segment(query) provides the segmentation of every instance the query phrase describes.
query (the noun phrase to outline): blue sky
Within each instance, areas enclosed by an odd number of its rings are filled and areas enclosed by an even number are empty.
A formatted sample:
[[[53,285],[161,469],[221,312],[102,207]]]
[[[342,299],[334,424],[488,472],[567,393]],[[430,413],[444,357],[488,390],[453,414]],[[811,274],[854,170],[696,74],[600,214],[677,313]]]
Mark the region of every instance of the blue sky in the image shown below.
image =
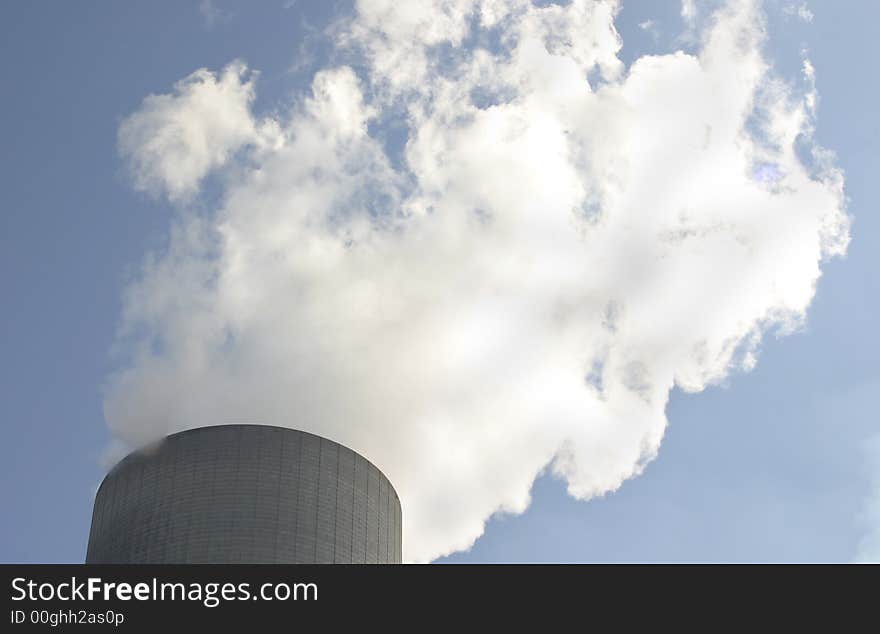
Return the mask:
[[[116,364],[109,354],[121,316],[123,291],[137,274],[146,251],[163,246],[174,211],[164,201],[134,191],[117,152],[117,130],[149,93],[167,93],[175,82],[201,67],[218,71],[235,58],[260,71],[258,107],[268,111],[306,88],[331,51],[314,33],[348,5],[300,1],[287,10],[279,3],[214,3],[221,14],[210,21],[196,3],[6,3],[2,9],[3,48],[2,155],[3,207],[0,240],[0,282],[3,296],[1,381],[6,437],[0,458],[5,519],[0,530],[0,560],[10,562],[80,562],[84,557],[93,494],[104,472],[100,459],[110,439],[103,411],[104,387]],[[860,542],[872,529],[869,505],[880,475],[871,471],[870,443],[880,432],[873,406],[880,384],[877,366],[877,254],[880,250],[874,187],[880,131],[876,118],[877,87],[870,70],[880,51],[874,33],[880,11],[873,3],[812,3],[809,23],[785,12],[786,2],[769,2],[767,56],[785,77],[797,76],[804,47],[816,71],[819,105],[816,139],[834,152],[845,175],[853,238],[845,258],[828,261],[802,331],[783,338],[765,337],[755,369],[734,375],[696,395],[674,389],[666,411],[669,425],[658,457],[617,491],[583,503],[567,496],[562,481],[547,473],[536,480],[529,509],[522,516],[496,515],[470,551],[449,556],[448,561],[842,561],[856,558]],[[615,22],[625,44],[620,57],[626,64],[646,53],[665,53],[685,44],[674,38],[683,31],[679,3],[627,2]],[[657,32],[638,26],[651,19]]]

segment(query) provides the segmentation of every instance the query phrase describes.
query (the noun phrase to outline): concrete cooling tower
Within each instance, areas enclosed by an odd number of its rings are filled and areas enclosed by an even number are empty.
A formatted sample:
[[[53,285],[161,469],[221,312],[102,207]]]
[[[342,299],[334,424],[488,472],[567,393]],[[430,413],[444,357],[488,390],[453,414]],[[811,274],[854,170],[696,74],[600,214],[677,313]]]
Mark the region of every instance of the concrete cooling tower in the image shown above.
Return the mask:
[[[400,500],[388,479],[368,460],[342,445],[316,435],[285,428],[256,425],[222,425],[189,430],[169,436],[155,448],[132,453],[115,466],[101,484],[95,502],[85,563],[401,563],[402,523]]]

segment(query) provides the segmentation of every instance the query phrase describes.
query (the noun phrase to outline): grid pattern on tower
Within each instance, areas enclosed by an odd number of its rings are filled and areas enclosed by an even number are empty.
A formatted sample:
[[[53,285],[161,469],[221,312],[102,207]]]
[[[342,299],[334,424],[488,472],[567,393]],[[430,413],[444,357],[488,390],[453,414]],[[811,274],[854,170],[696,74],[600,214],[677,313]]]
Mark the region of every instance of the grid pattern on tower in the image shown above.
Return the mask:
[[[402,561],[400,500],[387,478],[368,460],[336,442],[308,433],[285,428],[255,425],[225,425],[194,429],[169,436],[155,449],[135,453],[125,458],[107,475],[96,496],[86,563],[398,563]]]

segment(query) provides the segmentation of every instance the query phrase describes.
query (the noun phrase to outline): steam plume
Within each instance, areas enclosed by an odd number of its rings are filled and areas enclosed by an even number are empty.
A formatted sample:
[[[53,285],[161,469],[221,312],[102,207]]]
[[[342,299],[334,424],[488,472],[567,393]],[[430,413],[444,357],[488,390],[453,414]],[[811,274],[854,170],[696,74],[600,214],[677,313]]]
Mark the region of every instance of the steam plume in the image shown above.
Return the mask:
[[[280,115],[261,115],[253,109],[259,78],[238,61],[216,74],[202,68],[165,95],[151,96],[120,126],[120,148],[137,188],[168,198],[179,209],[166,250],[150,256],[126,295],[119,344],[127,356],[110,380],[104,407],[115,436],[136,445],[187,427],[232,422],[257,422],[302,428],[340,441],[372,459],[397,487],[404,509],[406,559],[424,561],[470,546],[496,511],[523,512],[535,477],[546,467],[565,480],[571,495],[585,499],[615,490],[656,455],[666,426],[665,407],[672,386],[696,392],[753,363],[763,334],[797,329],[811,301],[824,258],[843,254],[849,237],[841,173],[810,138],[816,98],[809,63],[800,87],[775,78],[762,56],[763,20],[759,6],[746,0],[732,1],[706,22],[698,54],[645,55],[626,69],[620,61],[615,2],[581,0],[539,7],[525,0],[440,0],[412,3],[364,0],[333,35],[354,61],[318,71],[310,90]],[[406,122],[407,136],[402,153],[387,139],[391,122]],[[204,182],[220,188],[219,202],[205,212]]]

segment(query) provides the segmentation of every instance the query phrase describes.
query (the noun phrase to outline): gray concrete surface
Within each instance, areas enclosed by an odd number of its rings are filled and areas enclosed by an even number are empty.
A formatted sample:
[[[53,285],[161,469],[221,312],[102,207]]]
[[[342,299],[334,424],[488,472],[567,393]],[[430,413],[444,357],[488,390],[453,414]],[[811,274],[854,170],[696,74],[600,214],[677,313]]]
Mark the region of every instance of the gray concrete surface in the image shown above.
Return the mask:
[[[95,499],[86,563],[400,563],[402,526],[400,500],[387,478],[368,460],[336,442],[297,430],[259,425],[225,425],[188,430],[168,437],[155,448],[127,455],[105,478]]]

